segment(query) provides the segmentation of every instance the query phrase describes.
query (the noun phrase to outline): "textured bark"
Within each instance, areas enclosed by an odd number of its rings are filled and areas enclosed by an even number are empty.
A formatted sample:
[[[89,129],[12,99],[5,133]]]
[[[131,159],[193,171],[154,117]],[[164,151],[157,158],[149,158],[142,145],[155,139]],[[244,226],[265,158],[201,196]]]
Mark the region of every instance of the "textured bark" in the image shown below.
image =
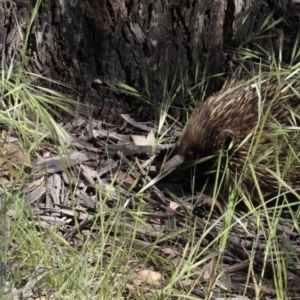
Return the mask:
[[[249,34],[258,30],[272,10],[277,7],[277,17],[281,17],[284,13],[290,12],[290,21],[275,29],[276,37],[260,41],[264,48],[274,44],[278,36],[277,29],[284,34],[286,56],[288,56],[294,36],[290,26],[294,29],[298,16],[291,1],[285,0],[275,1],[259,0],[189,0],[185,1],[175,0],[164,1],[152,0],[43,0],[37,17],[32,27],[28,51],[26,69],[65,83],[71,90],[66,89],[63,91],[90,103],[92,115],[110,123],[119,123],[119,113],[130,113],[144,120],[153,118],[155,110],[124,95],[111,88],[111,84],[116,80],[123,82],[151,95],[151,98],[161,104],[163,96],[163,82],[170,84],[177,73],[182,75],[177,77],[178,85],[182,77],[187,84],[193,84],[195,70],[198,66],[201,74],[205,68],[207,76],[223,72],[227,72],[231,61],[230,48],[235,48],[244,43]],[[8,1],[0,12],[0,50],[7,66],[14,55],[22,50],[28,12],[35,1],[31,1],[28,8],[26,0],[19,0],[12,3]],[[210,84],[209,93],[220,87],[220,81],[215,80]],[[18,28],[19,23],[22,27],[22,33]],[[247,19],[243,24],[243,19],[249,14]],[[64,90],[56,85],[56,89]]]

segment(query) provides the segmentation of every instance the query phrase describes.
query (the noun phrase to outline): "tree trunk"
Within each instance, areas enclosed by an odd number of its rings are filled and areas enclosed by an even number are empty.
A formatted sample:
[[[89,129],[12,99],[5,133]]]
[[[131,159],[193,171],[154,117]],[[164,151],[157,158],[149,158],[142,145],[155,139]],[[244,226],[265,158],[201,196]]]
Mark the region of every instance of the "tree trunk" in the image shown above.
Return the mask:
[[[227,68],[231,63],[230,49],[240,47],[251,33],[259,31],[269,14],[276,8],[275,19],[290,13],[288,20],[275,28],[271,33],[276,33],[276,37],[260,40],[260,44],[265,48],[276,45],[278,34],[277,30],[281,32],[285,42],[285,55],[287,59],[295,37],[295,26],[298,16],[295,6],[290,0],[249,0],[245,1],[229,0],[189,0],[185,1],[175,0],[158,1],[154,0],[43,0],[32,28],[27,53],[26,69],[64,83],[71,89],[56,86],[54,87],[91,104],[90,114],[105,121],[116,124],[120,122],[119,113],[130,113],[141,120],[153,119],[156,112],[152,107],[131,98],[112,88],[117,80],[130,85],[151,98],[159,104],[163,101],[163,88],[165,83],[171,90],[172,83],[181,84],[182,78],[187,85],[194,85],[196,69],[200,73],[208,76],[231,71]],[[0,36],[0,52],[7,67],[16,53],[20,56],[23,46],[27,17],[35,1],[18,0],[2,4],[5,9],[0,12],[1,23]],[[213,80],[209,85],[208,94],[220,88],[221,80]],[[178,98],[173,105],[179,105],[182,99]],[[17,27],[21,25],[22,31]]]

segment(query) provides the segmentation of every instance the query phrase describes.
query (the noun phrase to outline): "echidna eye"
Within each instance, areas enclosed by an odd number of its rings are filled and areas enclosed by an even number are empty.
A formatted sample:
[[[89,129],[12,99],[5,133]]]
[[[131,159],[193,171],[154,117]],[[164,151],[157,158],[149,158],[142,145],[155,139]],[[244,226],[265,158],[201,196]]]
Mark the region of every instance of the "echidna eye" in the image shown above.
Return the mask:
[[[188,150],[188,155],[191,155],[191,157],[194,153],[191,149],[189,152]]]

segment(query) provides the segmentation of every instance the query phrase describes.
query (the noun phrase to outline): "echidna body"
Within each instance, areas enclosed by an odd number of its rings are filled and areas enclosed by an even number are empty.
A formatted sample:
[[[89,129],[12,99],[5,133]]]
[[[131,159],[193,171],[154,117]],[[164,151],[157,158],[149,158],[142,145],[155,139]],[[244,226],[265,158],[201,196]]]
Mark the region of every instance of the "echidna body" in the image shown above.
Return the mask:
[[[252,189],[255,185],[251,169],[254,170],[258,184],[263,192],[274,192],[280,184],[279,176],[293,187],[300,186],[300,130],[298,126],[300,115],[300,99],[299,90],[300,82],[289,80],[279,82],[277,78],[273,78],[250,84],[245,81],[229,81],[220,92],[207,99],[193,114],[187,126],[177,154],[162,167],[163,172],[170,172],[187,159],[188,154],[192,152],[200,157],[204,157],[216,154],[223,150],[222,162],[221,167],[228,166],[231,182],[239,180],[245,189]],[[244,167],[251,164],[252,168]]]

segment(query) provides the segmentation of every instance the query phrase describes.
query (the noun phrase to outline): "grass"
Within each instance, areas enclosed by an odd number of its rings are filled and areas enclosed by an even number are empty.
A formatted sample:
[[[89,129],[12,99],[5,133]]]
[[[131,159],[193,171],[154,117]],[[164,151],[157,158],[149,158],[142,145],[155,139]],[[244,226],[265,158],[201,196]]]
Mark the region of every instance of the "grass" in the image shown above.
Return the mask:
[[[59,225],[46,226],[42,213],[34,215],[38,206],[29,204],[27,196],[30,184],[35,181],[36,170],[29,174],[24,171],[29,157],[38,158],[44,145],[55,145],[52,153],[60,155],[69,153],[72,140],[62,127],[55,122],[53,116],[57,108],[65,110],[65,103],[75,107],[76,102],[59,93],[39,86],[37,82],[48,79],[24,71],[25,56],[22,62],[13,61],[7,70],[1,70],[1,100],[0,123],[3,128],[2,144],[6,144],[11,138],[15,138],[23,155],[21,164],[9,165],[6,175],[9,180],[0,184],[1,216],[0,259],[1,263],[0,298],[5,299],[33,297],[53,299],[196,299],[200,297],[211,299],[214,292],[224,296],[248,294],[249,288],[255,300],[266,294],[264,277],[272,277],[275,291],[267,291],[279,299],[288,299],[289,278],[288,267],[299,265],[299,258],[285,229],[290,229],[290,235],[299,234],[299,208],[298,193],[285,183],[279,167],[272,171],[280,183],[296,195],[296,202],[279,201],[280,192],[271,200],[276,204],[270,207],[261,193],[259,204],[253,203],[251,196],[241,189],[240,178],[236,178],[229,194],[227,207],[222,214],[216,213],[212,205],[203,219],[192,213],[193,202],[181,201],[170,194],[164,211],[149,201],[151,188],[162,178],[158,177],[142,182],[134,164],[126,169],[126,176],[121,180],[117,173],[123,168],[111,172],[108,183],[98,177],[88,188],[99,206],[86,220],[88,226],[83,226],[82,220],[72,216],[80,212],[89,213],[77,204],[76,191],[81,189],[82,172],[75,168],[63,170],[69,177],[76,178],[76,182],[67,195],[73,204],[68,211],[72,223],[75,231],[72,236],[65,235]],[[295,64],[299,56],[295,46],[290,66],[285,66],[275,57],[255,53],[255,57],[244,48],[239,51],[240,73],[249,72],[247,67],[250,63],[256,67],[251,83],[255,83],[259,96],[261,79],[270,75],[278,77],[289,74],[290,78],[299,71],[299,65]],[[172,87],[165,87],[165,100],[159,110],[160,115],[155,143],[160,144],[167,140],[169,131],[177,126],[176,120],[168,113],[174,100],[177,96],[190,98],[185,108],[195,105],[195,96],[200,90],[204,95],[206,78],[200,79],[190,90],[183,82],[177,87],[174,80]],[[259,180],[250,159],[260,145],[253,139],[253,146],[249,152],[249,160],[244,166],[259,188]],[[285,165],[290,165],[298,152],[295,144],[291,149]],[[128,93],[146,101],[137,91],[130,87],[121,85]],[[244,282],[238,285],[238,273],[231,269],[233,265],[244,273]],[[220,185],[215,184],[212,195],[212,202],[217,201]],[[226,172],[222,173],[220,163],[217,169],[218,181],[226,180]],[[191,185],[191,194],[196,195],[196,176]],[[238,208],[238,203],[244,203],[247,208],[246,212]],[[289,212],[289,218],[285,219],[283,228],[283,212]],[[284,141],[278,140],[275,149],[279,149]],[[282,137],[285,129],[278,127],[277,131]],[[165,121],[174,122],[170,128],[166,128]],[[133,178],[130,185],[126,186],[126,179]],[[226,294],[232,283],[236,288]],[[169,203],[178,205],[176,210]],[[47,184],[45,179],[40,186]]]

